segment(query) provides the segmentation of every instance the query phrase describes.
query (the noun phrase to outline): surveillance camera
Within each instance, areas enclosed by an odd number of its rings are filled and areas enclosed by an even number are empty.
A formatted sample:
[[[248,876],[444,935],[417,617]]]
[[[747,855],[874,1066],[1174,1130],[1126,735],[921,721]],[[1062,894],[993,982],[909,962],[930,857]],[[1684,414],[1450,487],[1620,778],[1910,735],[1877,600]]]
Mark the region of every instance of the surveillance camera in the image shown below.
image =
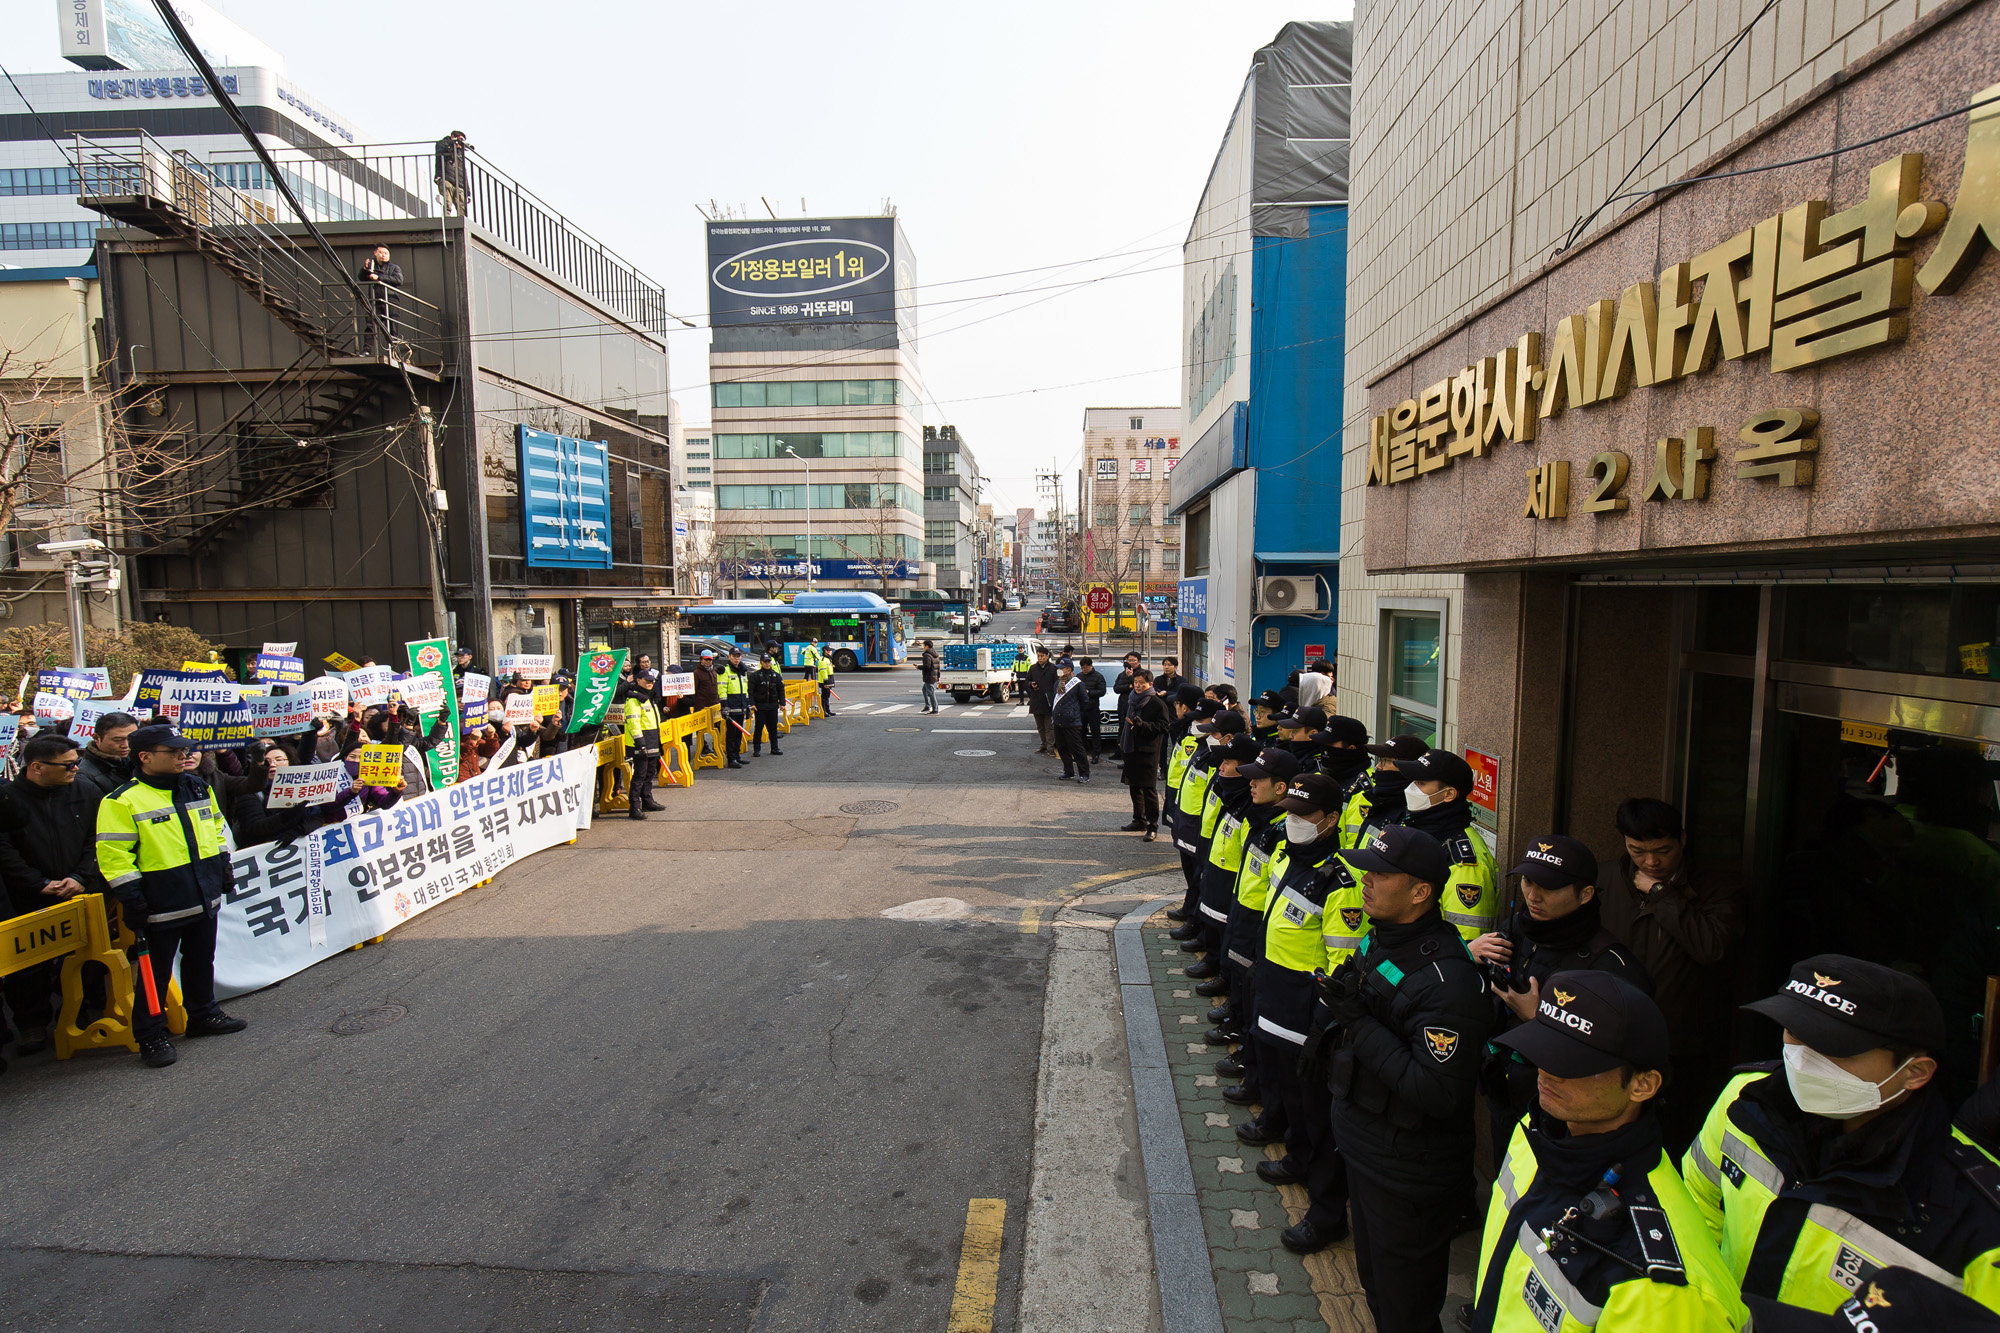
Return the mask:
[[[102,541],[92,538],[45,543],[38,543],[36,548],[46,555],[53,556],[70,555],[101,551],[108,549]]]

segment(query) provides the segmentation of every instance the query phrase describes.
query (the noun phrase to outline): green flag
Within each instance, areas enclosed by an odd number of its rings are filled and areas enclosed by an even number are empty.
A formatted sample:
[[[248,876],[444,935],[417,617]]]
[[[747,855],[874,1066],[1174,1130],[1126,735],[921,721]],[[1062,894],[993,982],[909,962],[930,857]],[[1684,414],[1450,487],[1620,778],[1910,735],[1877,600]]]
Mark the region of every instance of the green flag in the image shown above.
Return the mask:
[[[573,714],[567,729],[568,733],[575,733],[585,727],[601,723],[614,697],[629,650],[621,648],[613,650],[599,650],[585,653],[580,660],[575,692]]]
[[[438,707],[418,713],[420,731],[427,735],[442,713],[449,716],[448,735],[426,754],[431,789],[436,790],[456,784],[459,770],[460,720],[456,685],[450,669],[448,640],[443,637],[406,643],[412,677],[429,673],[436,676],[443,688],[443,699]]]

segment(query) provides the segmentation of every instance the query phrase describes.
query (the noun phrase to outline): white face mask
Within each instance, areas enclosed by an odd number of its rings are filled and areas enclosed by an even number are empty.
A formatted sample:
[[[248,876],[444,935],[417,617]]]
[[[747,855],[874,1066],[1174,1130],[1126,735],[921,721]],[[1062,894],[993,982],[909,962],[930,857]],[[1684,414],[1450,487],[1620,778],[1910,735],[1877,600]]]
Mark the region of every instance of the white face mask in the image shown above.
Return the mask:
[[[1412,783],[1405,791],[1404,797],[1406,808],[1413,813],[1429,809],[1434,803],[1433,796]]]
[[[1805,1112],[1835,1120],[1847,1120],[1879,1109],[1883,1103],[1882,1083],[1872,1083],[1851,1073],[1820,1053],[1804,1045],[1787,1043],[1783,1048],[1786,1077],[1796,1104]],[[1907,1060],[1881,1082],[1886,1083],[1911,1062]]]
[[[1285,834],[1290,843],[1303,844],[1313,842],[1319,835],[1319,829],[1314,822],[1300,815],[1288,813],[1285,819]]]
[[[1222,737],[1218,735],[1212,734],[1206,738],[1206,745],[1210,747],[1219,747],[1224,743]]]

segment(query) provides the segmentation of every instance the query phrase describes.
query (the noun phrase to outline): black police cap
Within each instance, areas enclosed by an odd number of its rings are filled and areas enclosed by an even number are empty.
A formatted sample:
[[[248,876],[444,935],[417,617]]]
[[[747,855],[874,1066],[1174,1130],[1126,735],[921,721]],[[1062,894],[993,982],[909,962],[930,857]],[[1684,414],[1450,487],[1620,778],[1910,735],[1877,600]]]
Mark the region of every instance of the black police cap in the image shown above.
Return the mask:
[[[1544,835],[1530,839],[1521,863],[1509,873],[1522,876],[1543,887],[1559,889],[1577,885],[1595,885],[1599,867],[1594,854],[1577,840],[1561,835]]]
[[[1412,781],[1438,781],[1456,790],[1461,798],[1471,794],[1474,780],[1469,764],[1454,752],[1434,748],[1406,762],[1399,758],[1397,771],[1409,775]]]
[[[1298,776],[1301,768],[1300,760],[1289,751],[1278,749],[1264,749],[1253,763],[1239,765],[1238,775],[1251,778],[1275,778],[1289,783]]]
[[[1365,746],[1367,752],[1378,757],[1392,759],[1399,763],[1417,758],[1430,750],[1429,744],[1417,736],[1405,734],[1392,737],[1389,741]]]
[[[1542,986],[1535,1019],[1493,1039],[1495,1044],[1515,1050],[1528,1062],[1560,1079],[1588,1078],[1628,1064],[1639,1069],[1666,1070],[1670,1059],[1667,1024],[1656,1003],[1641,990],[1611,973],[1593,970],[1557,972]]]
[[[1941,1051],[1947,1038],[1942,1009],[1929,987],[1915,977],[1880,964],[1842,955],[1820,954],[1797,963],[1779,994],[1741,1007],[1773,1019],[1809,1047],[1823,1055],[1845,1058],[1878,1048]]]
[[[1449,876],[1450,862],[1442,844],[1429,834],[1406,826],[1390,825],[1380,829],[1365,843],[1344,855],[1348,863],[1358,869],[1380,873],[1408,874],[1441,892]]]

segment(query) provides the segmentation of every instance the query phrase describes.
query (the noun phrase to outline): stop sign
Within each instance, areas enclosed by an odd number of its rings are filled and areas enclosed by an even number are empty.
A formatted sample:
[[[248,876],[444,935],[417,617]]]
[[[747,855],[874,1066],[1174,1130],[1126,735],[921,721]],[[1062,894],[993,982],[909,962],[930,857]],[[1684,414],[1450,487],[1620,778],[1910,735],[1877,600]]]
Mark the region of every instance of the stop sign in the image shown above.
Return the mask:
[[[1093,614],[1103,615],[1111,611],[1113,603],[1113,595],[1110,589],[1102,587],[1094,587],[1088,592],[1086,601],[1089,609]]]

